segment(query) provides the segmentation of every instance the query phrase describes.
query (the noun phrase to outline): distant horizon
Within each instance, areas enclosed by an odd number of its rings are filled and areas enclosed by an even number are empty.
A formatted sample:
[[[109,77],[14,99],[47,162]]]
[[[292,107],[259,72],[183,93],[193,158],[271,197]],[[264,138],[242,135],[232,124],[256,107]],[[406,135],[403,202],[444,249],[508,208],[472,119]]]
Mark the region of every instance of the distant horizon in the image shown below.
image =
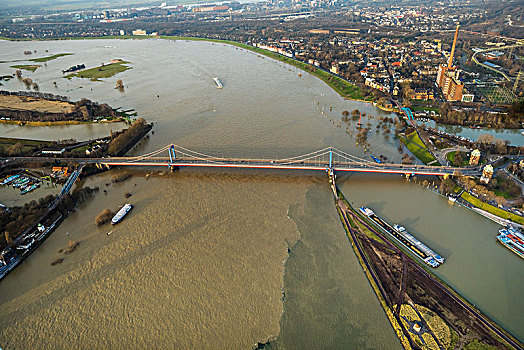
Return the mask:
[[[104,9],[141,5],[148,6],[160,6],[163,2],[167,3],[167,6],[197,3],[210,3],[223,2],[226,0],[160,0],[156,1],[140,0],[27,0],[22,3],[12,0],[8,0],[6,1],[0,1],[0,10],[19,9],[23,8],[36,10],[45,8],[46,10],[55,11],[69,11],[93,9],[93,8]],[[233,0],[242,3],[259,2],[263,0]]]

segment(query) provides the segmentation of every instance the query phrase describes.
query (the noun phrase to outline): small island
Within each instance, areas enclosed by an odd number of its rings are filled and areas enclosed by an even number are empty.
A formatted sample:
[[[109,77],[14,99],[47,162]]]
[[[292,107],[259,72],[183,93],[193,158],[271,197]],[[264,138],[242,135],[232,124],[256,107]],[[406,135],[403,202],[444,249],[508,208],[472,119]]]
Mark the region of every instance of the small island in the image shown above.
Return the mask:
[[[102,63],[100,66],[84,70],[74,73],[65,76],[65,78],[70,79],[74,77],[84,78],[88,78],[92,81],[99,81],[100,79],[107,78],[111,77],[119,73],[123,72],[127,70],[132,69],[132,67],[128,66],[130,62],[119,59],[112,59],[109,64]]]

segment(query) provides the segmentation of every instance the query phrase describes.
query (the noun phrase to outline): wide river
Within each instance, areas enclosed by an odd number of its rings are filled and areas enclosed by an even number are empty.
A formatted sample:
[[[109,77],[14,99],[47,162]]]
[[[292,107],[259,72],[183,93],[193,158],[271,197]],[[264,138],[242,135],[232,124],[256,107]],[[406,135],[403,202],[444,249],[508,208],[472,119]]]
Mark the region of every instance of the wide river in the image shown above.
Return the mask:
[[[247,171],[225,172],[198,171],[156,172],[150,177],[146,168],[124,183],[108,185],[115,170],[87,179],[82,185],[101,187],[98,195],[81,204],[29,259],[0,283],[0,346],[8,348],[48,347],[55,348],[173,347],[184,348],[251,348],[255,343],[270,340],[277,349],[332,348],[401,348],[399,343],[362,270],[343,231],[324,174]],[[0,43],[0,61],[25,60],[24,50],[36,50],[32,58],[65,52],[75,53],[52,61],[26,75],[38,82],[41,91],[70,96],[72,101],[85,97],[117,107],[136,110],[139,116],[155,123],[154,133],[132,152],[139,155],[173,143],[207,154],[246,157],[289,157],[332,146],[367,159],[372,151],[399,162],[398,140],[374,129],[378,117],[386,114],[368,104],[343,100],[320,80],[292,67],[231,46],[201,42],[153,40],[101,40]],[[446,258],[446,263],[435,271],[437,275],[520,339],[524,339],[524,305],[518,301],[524,297],[523,261],[495,241],[498,225],[461,207],[449,205],[447,200],[397,175],[340,175],[338,184],[353,204],[369,206],[388,221],[400,223]],[[123,126],[116,123],[36,128],[0,125],[0,136],[50,139],[74,138],[81,140],[103,136]],[[61,70],[80,63],[90,67],[117,57],[131,62],[132,69],[100,82],[62,78]],[[355,122],[341,123],[341,111],[357,109],[366,112],[365,123],[372,124],[367,151],[355,143]],[[94,218],[104,208],[116,209],[128,200],[136,207],[120,225],[95,227]],[[68,256],[56,252],[71,240],[82,242],[77,250]],[[15,91],[25,89],[17,79],[11,79],[0,88]],[[14,72],[10,65],[23,63],[0,63],[0,75]],[[126,87],[123,94],[114,89],[116,79],[122,79]],[[212,79],[218,75],[225,87],[217,90]],[[63,263],[52,267],[50,263],[60,256],[66,257]],[[126,191],[133,195],[125,200]]]

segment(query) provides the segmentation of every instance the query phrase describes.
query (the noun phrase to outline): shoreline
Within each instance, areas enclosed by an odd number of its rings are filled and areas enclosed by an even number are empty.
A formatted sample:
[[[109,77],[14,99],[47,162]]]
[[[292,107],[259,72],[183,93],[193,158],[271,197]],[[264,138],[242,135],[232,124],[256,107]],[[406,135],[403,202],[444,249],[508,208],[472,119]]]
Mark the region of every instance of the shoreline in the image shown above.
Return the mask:
[[[342,84],[346,88],[354,89],[355,93],[361,94],[360,88],[349,81],[319,67],[316,67],[305,62],[263,49],[231,40],[196,37],[170,36],[163,35],[159,36],[152,36],[140,37],[128,35],[122,36],[81,37],[61,38],[42,38],[16,39],[6,38],[5,41],[50,41],[73,40],[109,40],[113,39],[126,40],[133,39],[138,40],[157,39],[170,40],[203,41],[216,43],[220,43],[237,47],[265,56],[290,65],[314,76],[321,80],[344,99],[349,100],[373,104],[373,100],[367,100],[360,98],[352,97],[342,91],[342,88],[338,88],[331,79]],[[304,69],[307,67],[314,71]]]
[[[376,272],[377,264],[375,260],[367,256],[367,252],[363,244],[370,245],[370,242],[364,242],[362,237],[357,236],[368,234],[360,232],[362,229],[361,225],[368,220],[358,218],[360,215],[347,201],[341,191],[337,189],[337,193],[334,198],[337,211],[347,236],[366,276],[370,284],[373,288],[383,308],[398,336],[400,341],[405,349],[412,349],[411,342],[406,337],[407,330],[403,326],[399,328],[394,326],[399,324],[391,308],[396,305],[391,299],[396,297],[387,294],[386,287],[389,291],[388,281],[382,281],[382,277],[380,271]],[[503,343],[506,346],[517,349],[521,346],[520,340],[489,317],[489,316],[472,304],[463,296],[439,277],[431,272],[419,261],[410,257],[406,254],[406,259],[410,260],[408,265],[417,266],[420,271],[428,277],[435,290],[430,289],[427,291],[439,292],[438,288],[441,288],[445,297],[451,298],[458,308],[455,310],[458,314],[464,310],[473,314],[477,322],[488,331],[492,338]],[[380,232],[379,238],[384,239],[392,246],[398,246],[394,243],[390,242],[389,238],[378,230],[372,229],[378,233]],[[406,290],[402,289],[406,293],[403,298],[404,302],[409,302],[412,298]],[[444,321],[447,326],[453,331],[457,332],[452,326],[447,323],[450,321]],[[389,302],[394,304],[390,307],[384,298],[389,298]],[[351,212],[356,217],[349,217],[346,212]],[[458,335],[458,336],[468,338],[469,334]],[[363,222],[355,221],[355,218]],[[374,246],[371,243],[371,250]],[[506,338],[502,339],[501,334]],[[352,228],[348,227],[350,224]],[[364,232],[366,229],[364,225]]]
[[[402,114],[397,108],[386,108],[371,100],[362,99],[351,97],[341,91],[332,83],[316,72],[320,71],[326,74],[331,78],[338,79],[351,86],[361,92],[360,88],[353,83],[324,69],[296,59],[250,45],[244,44],[236,41],[223,39],[215,39],[199,37],[170,36],[166,35],[141,37],[130,35],[124,35],[122,36],[79,37],[61,38],[42,38],[16,39],[0,37],[0,40],[11,41],[15,42],[20,41],[53,41],[76,40],[136,40],[159,39],[177,41],[175,40],[196,41],[203,41],[215,43],[220,43],[237,47],[271,58],[299,69],[316,77],[321,80],[340,96],[346,100],[367,103],[372,105],[386,112]],[[495,128],[485,125],[480,126],[495,130],[522,130],[522,128],[514,127]],[[454,126],[467,128],[471,125],[447,124],[440,123],[431,118],[428,118],[436,123],[447,126]],[[314,70],[314,71],[304,69],[301,65],[305,65]]]
[[[72,120],[58,121],[50,122],[30,121],[26,121],[4,120],[0,120],[0,124],[16,125],[21,126],[58,126],[69,125],[92,124],[112,123],[123,122],[127,122],[123,120],[117,120],[95,121],[82,121]]]

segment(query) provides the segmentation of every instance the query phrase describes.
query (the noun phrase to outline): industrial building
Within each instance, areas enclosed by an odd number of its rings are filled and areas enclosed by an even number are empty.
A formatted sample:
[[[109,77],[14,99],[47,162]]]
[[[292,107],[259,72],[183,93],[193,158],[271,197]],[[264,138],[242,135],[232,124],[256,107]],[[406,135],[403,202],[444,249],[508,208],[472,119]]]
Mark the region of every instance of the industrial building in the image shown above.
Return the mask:
[[[473,102],[474,95],[465,93],[464,88],[464,84],[460,81],[459,76],[460,70],[458,70],[456,66],[453,66],[453,59],[460,25],[457,26],[451,51],[447,66],[444,64],[439,65],[436,83],[441,90],[445,99],[449,101],[456,101]]]

